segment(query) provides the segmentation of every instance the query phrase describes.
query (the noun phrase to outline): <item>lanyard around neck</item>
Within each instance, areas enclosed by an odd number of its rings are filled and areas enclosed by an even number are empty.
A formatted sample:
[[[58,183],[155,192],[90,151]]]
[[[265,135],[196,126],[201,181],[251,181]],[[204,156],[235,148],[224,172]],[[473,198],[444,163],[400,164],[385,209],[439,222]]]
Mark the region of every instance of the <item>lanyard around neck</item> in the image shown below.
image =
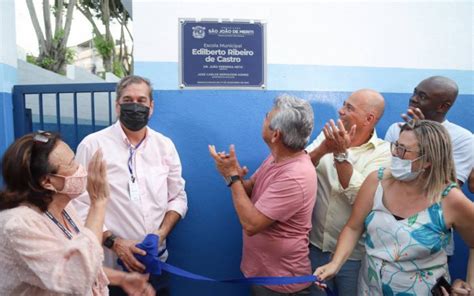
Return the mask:
[[[72,239],[72,233],[61,224],[48,210],[47,212],[46,210],[45,215],[53,221],[62,231],[68,239]],[[63,217],[67,220],[74,229],[75,232],[78,233],[80,232],[77,226],[69,215],[64,209],[62,212]]]
[[[135,182],[135,178],[133,170],[133,158],[135,153],[145,139],[145,136],[134,148],[130,143],[129,146],[129,152],[128,167],[132,182]]]

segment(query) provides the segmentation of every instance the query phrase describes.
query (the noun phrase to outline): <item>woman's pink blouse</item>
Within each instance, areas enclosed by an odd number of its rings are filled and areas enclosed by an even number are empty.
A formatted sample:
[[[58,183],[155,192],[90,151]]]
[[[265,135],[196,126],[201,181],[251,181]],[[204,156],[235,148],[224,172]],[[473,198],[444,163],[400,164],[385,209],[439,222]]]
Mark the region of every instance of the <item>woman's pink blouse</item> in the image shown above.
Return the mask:
[[[67,205],[66,210],[80,230],[79,235],[73,232],[73,237],[70,241],[53,221],[33,207],[22,206],[12,209],[0,211],[0,295],[33,295],[37,296],[46,295],[108,295],[108,280],[102,268],[103,256],[103,250],[96,236],[80,222],[72,205]]]

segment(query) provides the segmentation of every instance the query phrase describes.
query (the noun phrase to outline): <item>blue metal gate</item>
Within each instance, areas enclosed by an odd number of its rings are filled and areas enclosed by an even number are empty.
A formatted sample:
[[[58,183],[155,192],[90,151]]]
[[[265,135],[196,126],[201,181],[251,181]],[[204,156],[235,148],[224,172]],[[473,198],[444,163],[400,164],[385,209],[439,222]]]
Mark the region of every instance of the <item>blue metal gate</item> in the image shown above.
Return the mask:
[[[59,132],[64,140],[70,145],[72,149],[75,149],[80,141],[88,134],[101,129],[111,124],[115,120],[115,116],[113,100],[115,100],[115,89],[116,83],[86,83],[84,84],[56,84],[34,85],[20,85],[14,86],[13,91],[14,133],[16,138],[35,130],[46,130]]]

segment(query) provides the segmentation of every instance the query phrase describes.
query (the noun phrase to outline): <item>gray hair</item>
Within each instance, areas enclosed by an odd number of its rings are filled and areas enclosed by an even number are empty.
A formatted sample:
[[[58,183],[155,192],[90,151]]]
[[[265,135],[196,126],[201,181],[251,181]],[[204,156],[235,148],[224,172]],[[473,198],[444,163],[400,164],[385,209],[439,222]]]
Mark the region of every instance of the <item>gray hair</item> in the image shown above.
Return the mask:
[[[278,111],[271,120],[269,126],[271,130],[281,130],[283,144],[289,148],[295,150],[302,150],[308,142],[312,132],[314,123],[314,114],[311,106],[308,102],[293,96],[287,94],[283,94],[275,98],[273,109],[279,110]]]
[[[116,102],[120,99],[125,88],[132,84],[139,84],[144,83],[148,86],[149,90],[149,96],[150,100],[153,100],[153,88],[151,82],[147,79],[143,77],[136,75],[130,75],[122,78],[118,83],[116,87]]]

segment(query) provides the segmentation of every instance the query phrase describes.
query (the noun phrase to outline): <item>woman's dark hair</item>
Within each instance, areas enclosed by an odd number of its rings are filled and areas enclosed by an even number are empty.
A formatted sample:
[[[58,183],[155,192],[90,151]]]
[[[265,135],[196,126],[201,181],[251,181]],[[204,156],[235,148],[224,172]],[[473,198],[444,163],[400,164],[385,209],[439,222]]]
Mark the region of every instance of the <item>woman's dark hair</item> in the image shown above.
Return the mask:
[[[0,193],[0,210],[9,209],[17,207],[24,202],[37,206],[40,210],[45,211],[52,200],[53,191],[45,189],[40,185],[43,178],[49,174],[57,172],[57,168],[53,168],[49,163],[48,159],[50,154],[54,149],[60,139],[58,134],[46,132],[38,132],[26,135],[16,140],[6,151],[2,160],[2,174],[5,184],[5,188]]]

